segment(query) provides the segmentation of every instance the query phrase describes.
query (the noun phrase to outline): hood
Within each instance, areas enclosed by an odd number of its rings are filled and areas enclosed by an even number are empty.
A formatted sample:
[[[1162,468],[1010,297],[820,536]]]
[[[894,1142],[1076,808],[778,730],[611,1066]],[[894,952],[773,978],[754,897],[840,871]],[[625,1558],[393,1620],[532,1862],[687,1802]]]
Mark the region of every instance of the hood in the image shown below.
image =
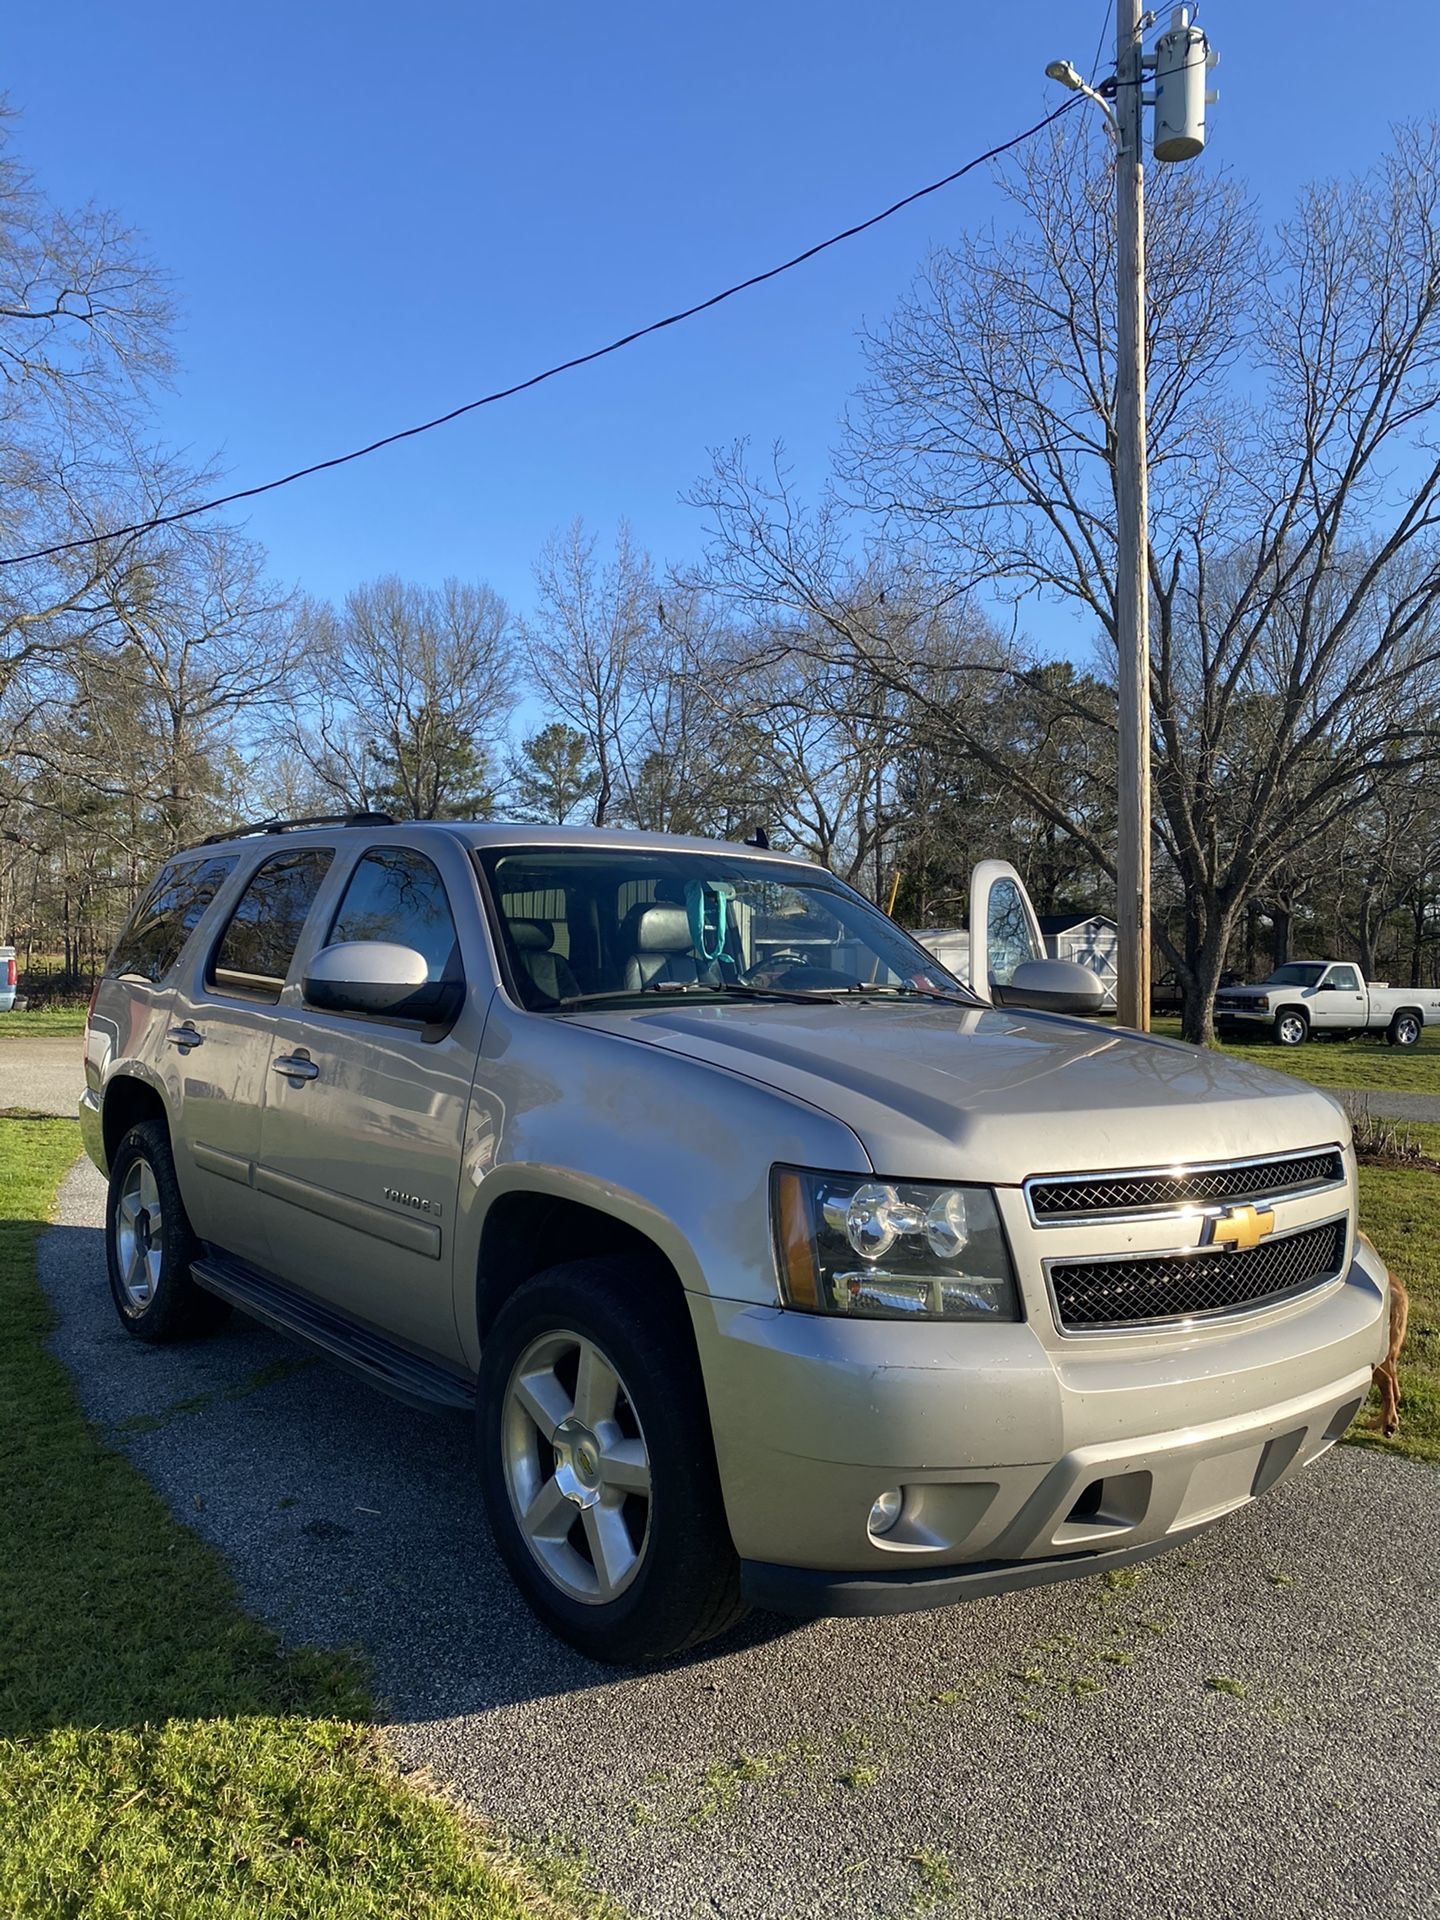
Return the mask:
[[[842,1121],[860,1138],[878,1172],[894,1178],[965,1178],[992,1184],[1017,1183],[1032,1174],[1145,1167],[1258,1155],[1349,1139],[1348,1122],[1336,1100],[1293,1078],[1184,1044],[1042,1014],[873,1001],[855,1005],[714,1005],[576,1014],[583,1024],[734,1072],[805,1101]],[[717,1100],[694,1124],[723,1124],[723,1101]]]
[[[1217,1000],[1256,1000],[1264,998],[1269,991],[1283,991],[1304,992],[1302,988],[1270,988],[1264,985],[1240,985],[1223,987],[1217,991]]]

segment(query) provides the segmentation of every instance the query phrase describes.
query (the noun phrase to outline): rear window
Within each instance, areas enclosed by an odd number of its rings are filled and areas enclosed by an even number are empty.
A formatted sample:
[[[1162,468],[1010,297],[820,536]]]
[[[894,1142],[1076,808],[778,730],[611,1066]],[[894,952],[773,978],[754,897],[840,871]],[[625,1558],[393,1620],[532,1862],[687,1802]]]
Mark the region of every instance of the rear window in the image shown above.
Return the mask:
[[[207,986],[272,1000],[279,998],[306,919],[333,856],[333,850],[311,848],[276,856],[261,864],[246,887],[215,950],[207,976]]]
[[[235,854],[196,860],[171,861],[132,914],[107,964],[107,973],[159,982],[175,963],[186,941],[236,863]]]

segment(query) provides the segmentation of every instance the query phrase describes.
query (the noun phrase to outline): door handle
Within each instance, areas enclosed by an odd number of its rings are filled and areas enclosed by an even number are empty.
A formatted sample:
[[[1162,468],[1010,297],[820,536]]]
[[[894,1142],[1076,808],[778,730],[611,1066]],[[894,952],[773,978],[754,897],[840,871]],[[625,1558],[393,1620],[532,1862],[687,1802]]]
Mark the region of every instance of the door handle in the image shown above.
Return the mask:
[[[205,1036],[188,1021],[179,1027],[170,1029],[167,1037],[170,1042],[185,1052],[194,1047],[202,1044]]]
[[[319,1077],[319,1068],[304,1049],[293,1054],[280,1056],[272,1062],[272,1070],[293,1081],[312,1081]]]

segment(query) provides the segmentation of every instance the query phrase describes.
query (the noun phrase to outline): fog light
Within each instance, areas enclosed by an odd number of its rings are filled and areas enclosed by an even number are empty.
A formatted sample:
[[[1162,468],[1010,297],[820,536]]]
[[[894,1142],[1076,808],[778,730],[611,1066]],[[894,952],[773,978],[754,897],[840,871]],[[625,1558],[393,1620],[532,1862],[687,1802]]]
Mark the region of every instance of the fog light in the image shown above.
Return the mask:
[[[873,1504],[868,1521],[868,1533],[877,1537],[889,1532],[899,1519],[903,1504],[903,1491],[898,1488],[892,1488],[881,1493]]]

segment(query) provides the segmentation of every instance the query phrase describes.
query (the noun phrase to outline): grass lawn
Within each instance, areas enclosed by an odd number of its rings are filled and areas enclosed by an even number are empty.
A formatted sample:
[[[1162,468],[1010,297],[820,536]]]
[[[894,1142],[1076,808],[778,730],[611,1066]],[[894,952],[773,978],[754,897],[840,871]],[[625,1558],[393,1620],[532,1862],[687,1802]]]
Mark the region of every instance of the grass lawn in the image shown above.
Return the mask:
[[[1286,1073],[1326,1088],[1353,1088],[1381,1091],[1432,1093],[1440,1095],[1440,1028],[1427,1027],[1418,1046],[1412,1049],[1391,1048],[1382,1037],[1313,1038],[1297,1049],[1287,1049],[1267,1041],[1220,1042],[1220,1052]],[[1153,1023],[1155,1033],[1179,1039],[1180,1023],[1176,1016],[1159,1016]]]
[[[77,1038],[84,1032],[87,1010],[82,1006],[16,1011],[0,1014],[0,1044],[7,1037],[47,1038],[73,1036]]]
[[[455,1810],[406,1786],[371,1728],[363,1675],[344,1655],[288,1650],[241,1611],[221,1557],[176,1521],[138,1472],[106,1447],[82,1417],[63,1367],[44,1348],[51,1313],[34,1277],[35,1242],[52,1212],[57,1184],[79,1150],[77,1127],[67,1120],[1,1118],[0,1123],[0,1449],[6,1487],[0,1505],[0,1914],[48,1920],[219,1920],[256,1914],[280,1920],[532,1920],[557,1909],[512,1860]]]
[[[1440,1175],[1425,1169],[1362,1167],[1360,1171],[1360,1222],[1410,1292],[1409,1334],[1400,1365],[1402,1400],[1400,1433],[1388,1442],[1373,1427],[1376,1400],[1349,1437],[1356,1442],[1421,1459],[1440,1461]],[[1222,1042],[1221,1052],[1269,1066],[1328,1089],[1440,1093],[1440,1031],[1428,1028],[1419,1046],[1406,1050],[1388,1047],[1382,1039],[1314,1039],[1294,1051],[1271,1044],[1240,1045]],[[1396,1123],[1432,1159],[1440,1159],[1440,1124]],[[1178,1038],[1179,1019],[1156,1019],[1155,1030]]]
[[[1411,1294],[1408,1339],[1400,1360],[1401,1430],[1393,1440],[1386,1440],[1371,1426],[1361,1425],[1351,1430],[1355,1441],[1426,1460],[1440,1461],[1440,1173],[1363,1166],[1360,1170],[1360,1222]],[[1440,1158],[1440,1126],[1410,1128],[1429,1154]]]

